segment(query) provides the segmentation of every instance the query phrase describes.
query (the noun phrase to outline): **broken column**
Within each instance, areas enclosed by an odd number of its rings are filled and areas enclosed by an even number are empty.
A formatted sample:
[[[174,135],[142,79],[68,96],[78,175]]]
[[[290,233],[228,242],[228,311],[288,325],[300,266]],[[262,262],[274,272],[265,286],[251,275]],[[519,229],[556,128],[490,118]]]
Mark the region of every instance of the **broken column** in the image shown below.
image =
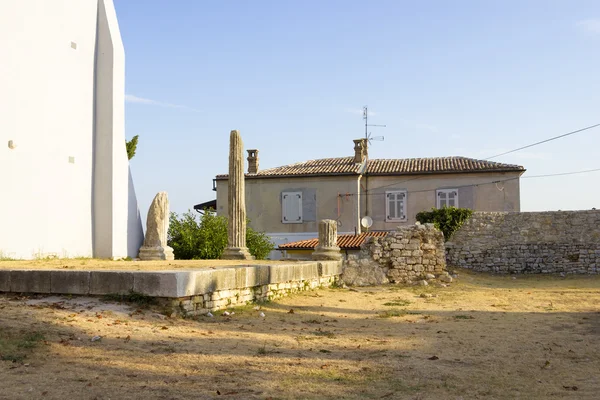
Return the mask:
[[[166,192],[159,192],[155,197],[150,207],[147,218],[146,231],[144,242],[139,251],[139,258],[142,260],[174,260],[174,256],[173,249],[167,245],[167,236],[169,221],[169,202]]]
[[[229,174],[228,181],[228,247],[223,251],[222,259],[241,260],[246,260],[253,259],[246,246],[246,218],[245,195],[244,161],[243,154],[243,143],[240,135],[237,130],[233,130],[230,134]]]
[[[337,244],[337,221],[329,219],[319,221],[319,242],[312,255],[312,260],[339,260],[343,257]]]

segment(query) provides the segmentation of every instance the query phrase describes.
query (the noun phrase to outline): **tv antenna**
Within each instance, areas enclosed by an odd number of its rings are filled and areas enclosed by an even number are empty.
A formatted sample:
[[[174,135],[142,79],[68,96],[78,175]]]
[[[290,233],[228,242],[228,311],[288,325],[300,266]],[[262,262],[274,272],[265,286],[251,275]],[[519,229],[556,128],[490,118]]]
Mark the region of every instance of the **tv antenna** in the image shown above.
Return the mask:
[[[384,141],[384,136],[372,136],[370,131],[369,133],[368,128],[369,127],[386,127],[386,125],[382,125],[368,124],[368,107],[364,105],[363,110],[363,118],[365,122],[365,140],[366,138],[370,146],[372,141]]]

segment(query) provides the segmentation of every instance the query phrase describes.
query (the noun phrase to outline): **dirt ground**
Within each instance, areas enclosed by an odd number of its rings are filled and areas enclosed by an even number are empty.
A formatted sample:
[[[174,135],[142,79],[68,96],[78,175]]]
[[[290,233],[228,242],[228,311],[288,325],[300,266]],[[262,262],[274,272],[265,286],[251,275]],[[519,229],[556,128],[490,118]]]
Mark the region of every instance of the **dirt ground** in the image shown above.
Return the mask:
[[[600,397],[600,277],[591,277],[489,276],[460,271],[459,279],[448,288],[386,286],[351,289],[325,289],[293,295],[276,302],[231,309],[235,314],[193,319],[167,318],[152,309],[89,298],[0,297],[0,399],[491,399],[596,399]]]
[[[261,265],[270,264],[290,263],[295,261],[250,260],[186,260],[164,261],[127,261],[121,260],[117,261],[85,258],[65,259],[56,259],[26,260],[0,260],[0,270],[34,269],[39,270],[59,269],[80,270],[106,270],[149,271],[198,269],[240,265],[252,265],[257,264]]]

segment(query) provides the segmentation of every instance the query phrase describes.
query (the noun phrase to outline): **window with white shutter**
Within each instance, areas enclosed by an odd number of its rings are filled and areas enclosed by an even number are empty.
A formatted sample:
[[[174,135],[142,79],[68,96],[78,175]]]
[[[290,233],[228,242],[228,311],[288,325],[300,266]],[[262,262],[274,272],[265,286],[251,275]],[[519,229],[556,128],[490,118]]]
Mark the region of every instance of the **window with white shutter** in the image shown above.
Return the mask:
[[[281,194],[282,212],[282,223],[303,223],[302,214],[302,192],[284,192]]]
[[[444,207],[459,207],[458,198],[458,189],[438,189],[437,192],[437,208],[440,209]]]
[[[404,221],[407,219],[406,214],[406,207],[407,191],[386,191],[386,221]]]

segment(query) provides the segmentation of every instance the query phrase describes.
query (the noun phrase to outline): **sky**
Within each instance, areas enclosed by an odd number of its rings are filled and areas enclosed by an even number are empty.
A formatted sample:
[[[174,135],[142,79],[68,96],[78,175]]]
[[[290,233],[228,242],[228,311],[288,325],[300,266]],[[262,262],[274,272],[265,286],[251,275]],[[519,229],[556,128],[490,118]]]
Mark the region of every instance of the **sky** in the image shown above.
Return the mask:
[[[597,0],[443,1],[288,0],[284,1],[114,0],[126,54],[126,137],[140,136],[137,154],[130,162],[139,204],[144,215],[157,191],[168,191],[172,211],[182,213],[202,202],[215,199],[211,180],[218,174],[227,173],[229,131],[239,129],[246,149],[259,148],[260,169],[313,159],[353,155],[353,139],[364,136],[363,105],[370,109],[369,123],[387,125],[369,131],[386,139],[369,147],[369,158],[400,158],[450,156],[463,156],[481,159],[600,122],[600,4]],[[500,162],[523,165],[527,170],[521,181],[521,211],[564,210],[600,208],[600,172],[545,178],[525,177],[600,168],[600,127],[494,159]]]

